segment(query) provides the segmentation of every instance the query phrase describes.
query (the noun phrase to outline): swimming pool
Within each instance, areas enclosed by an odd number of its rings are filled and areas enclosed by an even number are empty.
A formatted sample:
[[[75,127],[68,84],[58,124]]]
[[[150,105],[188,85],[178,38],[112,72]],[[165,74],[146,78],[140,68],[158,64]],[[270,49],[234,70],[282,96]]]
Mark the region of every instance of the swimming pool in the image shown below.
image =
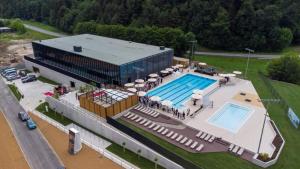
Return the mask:
[[[193,90],[198,89],[203,90],[209,86],[216,82],[216,80],[211,79],[191,74],[187,74],[177,79],[159,87],[154,89],[147,93],[147,96],[158,96],[163,100],[169,100],[173,102],[173,107],[178,108],[180,108],[184,102],[188,100],[191,96],[193,92]]]
[[[240,128],[241,128],[251,115],[253,111],[249,108],[230,103],[226,103],[222,108],[217,111],[214,115],[210,117],[208,121],[209,123],[218,127],[223,128],[230,131],[230,132],[237,133]]]

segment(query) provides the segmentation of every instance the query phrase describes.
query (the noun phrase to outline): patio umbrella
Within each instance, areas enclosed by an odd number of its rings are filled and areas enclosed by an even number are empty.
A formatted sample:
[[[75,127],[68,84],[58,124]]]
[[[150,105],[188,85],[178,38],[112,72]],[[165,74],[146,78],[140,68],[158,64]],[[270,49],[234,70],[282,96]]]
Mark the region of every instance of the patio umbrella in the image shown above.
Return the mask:
[[[166,71],[173,72],[174,69],[170,68],[166,68]]]
[[[171,66],[172,68],[173,69],[177,69],[178,67],[176,64],[175,66]]]
[[[200,62],[197,64],[201,66],[206,66],[207,64],[208,63]]]
[[[159,71],[164,74],[170,73],[169,72],[165,70],[161,70],[163,71]]]
[[[163,100],[161,104],[168,107],[172,107],[173,103],[172,101],[168,100],[164,100],[164,102]]]
[[[149,77],[154,78],[158,77],[158,74],[154,73],[152,74],[150,74]]]
[[[134,85],[134,83],[127,83],[123,86],[128,87],[133,87]]]
[[[184,66],[182,64],[178,64],[176,65],[178,68],[182,68]]]
[[[193,94],[192,97],[193,99],[198,100],[202,99],[203,97],[201,95],[197,94]]]
[[[243,73],[240,71],[233,71],[233,73],[237,75],[241,75]]]
[[[236,77],[236,74],[230,73],[226,75],[228,76],[226,77]]]
[[[138,79],[134,81],[137,83],[144,83],[144,80],[142,79]]]
[[[146,95],[146,92],[142,91],[138,91],[140,92],[137,92],[137,95],[140,97],[142,97]]]
[[[149,99],[152,101],[154,101],[158,102],[162,99],[158,96],[153,96]]]
[[[158,80],[154,78],[150,78],[149,80],[148,78],[148,82],[156,82]]]
[[[194,94],[203,95],[203,90],[197,89],[193,90],[193,92]]]
[[[135,92],[133,93],[137,92],[137,89],[135,88],[128,88],[127,90],[131,92]]]
[[[142,83],[138,84],[135,85],[136,88],[140,88],[144,87],[144,84]]]

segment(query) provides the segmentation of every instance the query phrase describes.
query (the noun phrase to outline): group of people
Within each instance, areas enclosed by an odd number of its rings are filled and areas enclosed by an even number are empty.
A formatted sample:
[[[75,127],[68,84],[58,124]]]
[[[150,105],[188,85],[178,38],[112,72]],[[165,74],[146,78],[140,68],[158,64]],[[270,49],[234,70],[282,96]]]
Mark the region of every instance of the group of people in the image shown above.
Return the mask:
[[[184,119],[190,115],[190,109],[187,109],[186,113],[185,111],[181,112],[180,113],[178,109],[171,108],[172,113],[173,111],[173,116],[179,118],[177,119],[186,120]]]
[[[158,80],[155,82],[146,82],[145,87],[144,87],[146,91],[150,90],[150,89],[154,88],[162,83],[163,83],[163,79],[164,78],[160,77],[155,78]]]

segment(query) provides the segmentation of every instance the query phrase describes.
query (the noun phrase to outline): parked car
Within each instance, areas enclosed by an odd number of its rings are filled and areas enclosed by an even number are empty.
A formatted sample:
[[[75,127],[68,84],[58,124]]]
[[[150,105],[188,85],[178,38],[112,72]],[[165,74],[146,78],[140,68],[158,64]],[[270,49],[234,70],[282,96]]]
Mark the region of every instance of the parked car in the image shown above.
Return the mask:
[[[1,72],[2,77],[3,76],[5,76],[11,73],[16,73],[17,72],[16,68],[8,68],[4,70]]]
[[[16,74],[12,74],[10,75],[5,77],[8,81],[12,81],[20,78],[20,75]]]
[[[31,130],[36,128],[36,124],[30,117],[26,122],[27,127]]]
[[[20,112],[19,111],[18,116],[21,121],[28,121],[26,120],[30,119],[30,117],[28,113],[26,112],[22,112],[24,111]]]
[[[17,74],[17,71],[15,70],[8,70],[10,71],[6,71],[1,75],[4,77],[6,77],[13,74]]]
[[[26,77],[27,75],[27,74],[26,70],[19,70],[18,74],[22,77]]]
[[[194,71],[196,72],[208,75],[213,76],[216,74],[218,74],[218,73],[215,68],[211,67],[207,67],[209,68],[197,69]]]
[[[37,79],[35,75],[29,75],[21,78],[22,83],[26,83],[34,81],[38,80]]]

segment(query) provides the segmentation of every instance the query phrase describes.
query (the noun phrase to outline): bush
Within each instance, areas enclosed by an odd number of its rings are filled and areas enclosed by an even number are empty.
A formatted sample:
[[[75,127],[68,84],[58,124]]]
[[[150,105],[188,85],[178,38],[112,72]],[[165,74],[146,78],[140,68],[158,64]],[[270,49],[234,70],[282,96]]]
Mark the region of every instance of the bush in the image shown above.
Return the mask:
[[[285,55],[278,59],[273,60],[268,66],[268,74],[271,79],[276,80],[287,82],[291,83],[300,84],[300,57],[294,54],[289,53]]]
[[[260,152],[259,157],[261,160],[266,162],[269,158],[269,154],[267,153],[261,153]]]
[[[22,20],[17,19],[15,20],[13,20],[10,24],[9,26],[18,33],[20,34],[24,34],[26,32],[26,28],[25,27],[21,21]]]

